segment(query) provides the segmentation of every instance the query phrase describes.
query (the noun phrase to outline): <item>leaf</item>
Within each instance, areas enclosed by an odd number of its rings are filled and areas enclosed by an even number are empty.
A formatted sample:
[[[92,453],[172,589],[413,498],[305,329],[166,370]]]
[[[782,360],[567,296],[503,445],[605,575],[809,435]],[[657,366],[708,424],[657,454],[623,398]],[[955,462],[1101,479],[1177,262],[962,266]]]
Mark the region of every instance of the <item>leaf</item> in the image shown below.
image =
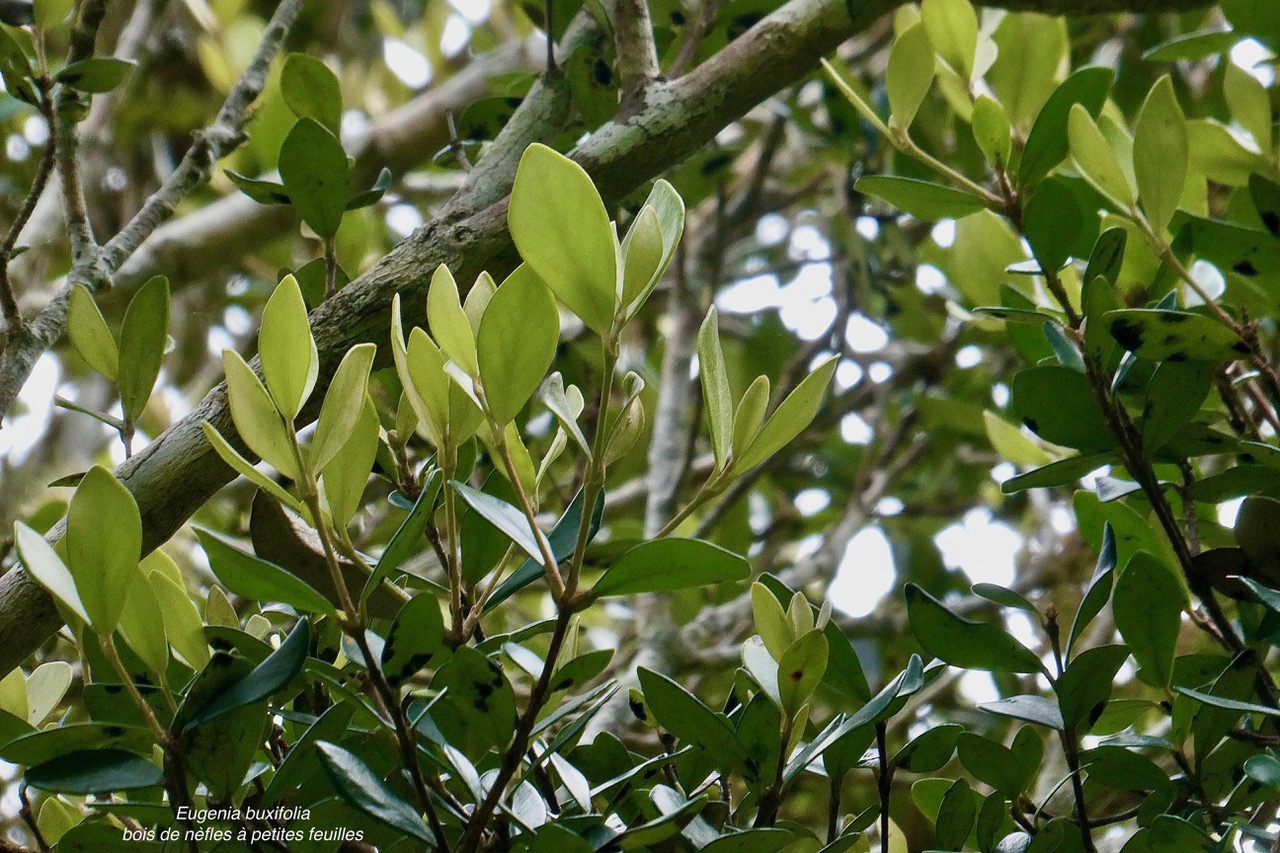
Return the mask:
[[[934,221],[951,218],[962,218],[985,208],[986,204],[982,198],[967,192],[920,179],[886,175],[873,175],[859,179],[855,185],[857,191],[876,197],[922,221]]]
[[[248,177],[227,168],[224,172],[229,180],[244,194],[258,203],[266,205],[291,205],[291,200],[283,185],[275,181]]]
[[[1086,108],[1077,104],[1071,107],[1068,125],[1068,137],[1071,155],[1078,169],[1087,182],[1121,212],[1127,212],[1135,206],[1134,193],[1115,153]]]
[[[259,340],[259,353],[265,382],[277,409],[286,420],[292,422],[312,392],[318,375],[319,362],[317,349],[311,334],[305,302],[296,280],[291,274],[283,278],[264,307]]]
[[[1068,153],[1068,133],[1069,119],[1073,106],[1080,104],[1089,115],[1096,118],[1100,113],[1105,102],[1114,77],[1113,69],[1097,66],[1087,66],[1072,73],[1048,98],[1032,126],[1019,165],[1018,184],[1023,187],[1033,186],[1061,163]]]
[[[624,308],[628,319],[636,313],[648,298],[665,272],[675,253],[677,245],[683,234],[686,213],[684,201],[672,185],[665,180],[659,179],[654,184],[644,204],[644,208],[652,209],[656,215],[662,238],[661,258],[644,288],[633,298],[629,297],[630,287],[624,288]]]
[[[89,625],[91,620],[82,602],[72,575],[54,549],[42,536],[20,521],[16,521],[14,529],[16,546],[26,572],[52,595],[55,600]]]
[[[580,489],[547,538],[553,556],[561,562],[569,558],[575,550],[585,499]],[[545,574],[540,562],[531,557],[503,581],[485,603],[484,612],[489,613],[498,605]],[[588,543],[592,540],[600,529],[604,506],[604,490],[599,493],[588,527]]]
[[[323,470],[321,477],[324,496],[335,524],[344,527],[349,524],[362,504],[364,492],[375,461],[379,443],[380,423],[372,400],[366,391],[363,399],[359,417],[346,443]]]
[[[1267,151],[1273,147],[1273,125],[1269,94],[1261,82],[1248,71],[1234,63],[1224,63],[1223,92],[1232,116],[1252,137],[1260,150]]]
[[[506,502],[457,481],[452,481],[448,484],[467,504],[524,551],[531,559],[546,568],[538,543],[532,530],[527,519],[521,511]]]
[[[1015,426],[1009,423],[992,411],[988,410],[983,412],[984,425],[989,441],[1002,458],[1017,465],[1029,465],[1042,466],[1052,462],[1053,458],[1044,448],[1026,436]]]
[[[433,469],[429,475],[416,502],[381,554],[361,593],[360,601],[365,602],[384,578],[389,578],[420,547],[443,483],[443,476],[439,469]]]
[[[1273,578],[1280,574],[1280,501],[1264,495],[1249,495],[1242,503],[1237,514],[1234,528],[1236,541],[1252,565],[1262,577]]]
[[[335,135],[340,132],[343,105],[340,84],[336,75],[319,58],[299,53],[291,53],[286,58],[281,72],[280,88],[285,102],[297,118],[313,118]]]
[[[503,751],[511,742],[517,726],[516,700],[512,686],[497,663],[472,647],[462,645],[436,672],[431,682],[432,690],[448,692],[441,700],[442,709],[432,716],[449,742],[464,751],[474,763],[491,750]]]
[[[346,211],[357,210],[375,204],[382,199],[392,183],[393,177],[390,169],[383,167],[374,182],[368,189],[353,193],[348,199],[345,206]]]
[[[1087,733],[1105,710],[1112,691],[1115,676],[1128,657],[1129,649],[1121,645],[1105,645],[1085,650],[1070,662],[1062,676],[1055,686],[1063,724],[1068,729],[1079,729]]]
[[[166,637],[163,613],[149,583],[143,579],[131,584],[124,609],[121,613],[118,629],[128,645],[152,673],[162,675],[167,671],[169,660],[168,642]]]
[[[31,5],[31,20],[20,23],[32,23],[37,28],[46,30],[57,26],[66,20],[72,8],[74,0],[35,0]],[[17,25],[19,22],[5,20],[11,25]],[[55,840],[48,843],[56,843]]]
[[[69,64],[54,76],[55,80],[69,87],[88,94],[105,93],[117,87],[135,66],[136,62],[110,57],[92,57]]]
[[[142,414],[159,374],[166,346],[170,312],[169,281],[163,276],[155,276],[139,289],[131,301],[126,313],[120,333],[118,387],[126,420],[130,422],[136,421]]]
[[[942,800],[936,822],[934,842],[939,849],[960,850],[970,835],[977,812],[977,798],[966,780],[960,779],[951,784]]]
[[[745,453],[733,463],[733,471],[739,473],[747,471],[771,457],[803,432],[810,425],[820,408],[824,394],[836,369],[839,358],[832,355],[816,366],[776,408],[747,448]]]
[[[916,584],[910,582],[905,589],[909,621],[913,632],[925,651],[954,666],[995,672],[1040,673],[1044,669],[1037,656],[998,626],[968,620],[956,615]]]
[[[1235,332],[1215,318],[1187,311],[1164,309],[1123,309],[1108,312],[1103,316],[1113,337],[1125,349],[1151,361],[1230,361],[1249,355],[1248,346]]]
[[[1050,178],[1041,182],[1025,205],[1023,213],[1023,230],[1036,258],[1044,269],[1057,271],[1062,268],[1073,253],[1084,227],[1084,214],[1074,193],[1064,181],[1058,178]]]
[[[192,669],[202,668],[208,662],[209,653],[204,634],[204,627],[199,613],[184,587],[160,571],[153,571],[147,577],[147,581],[162,612],[165,631],[169,644]]]
[[[1179,34],[1148,49],[1143,53],[1143,59],[1152,62],[1172,62],[1180,59],[1195,60],[1205,59],[1229,51],[1239,40],[1239,34],[1229,30],[1204,30]]]
[[[75,285],[69,294],[67,330],[71,342],[76,350],[89,366],[113,382],[117,381],[119,364],[118,347],[92,295],[83,285]]]
[[[1010,158],[1012,142],[1012,128],[1000,103],[983,94],[975,101],[972,119],[972,127],[975,140],[990,164],[998,171],[1003,171],[1007,168]]]
[[[273,696],[287,686],[301,670],[310,648],[311,633],[309,620],[303,617],[277,649],[245,676],[226,689],[217,693],[209,702],[203,705],[185,720],[184,729],[195,729],[223,715]]]
[[[1162,234],[1170,223],[1182,197],[1189,164],[1189,143],[1186,122],[1176,96],[1170,76],[1166,74],[1157,81],[1150,91],[1139,113],[1134,134],[1134,171],[1143,210],[1156,234]]]
[[[433,274],[428,291],[427,315],[432,335],[442,351],[463,369],[467,375],[474,377],[479,375],[475,337],[461,303],[456,283],[447,266],[440,264]]]
[[[524,260],[562,302],[599,335],[609,335],[613,322],[617,285],[617,248],[607,212],[589,176],[578,164],[541,143],[533,143],[523,153],[512,190],[508,217],[512,238]]]
[[[1039,695],[1019,695],[992,702],[979,704],[978,708],[987,712],[1024,721],[1056,730],[1064,729],[1064,722],[1056,704],[1051,700]]]
[[[709,424],[713,451],[717,469],[724,469],[728,463],[734,431],[734,410],[725,363],[718,331],[718,314],[713,304],[701,326],[698,335],[698,348],[699,367],[705,407]]]
[[[522,265],[497,288],[484,311],[476,341],[480,379],[491,414],[497,423],[506,424],[513,420],[543,382],[559,342],[559,316],[551,292],[530,266]]]
[[[304,513],[304,508],[300,501],[288,492],[272,478],[259,471],[233,448],[221,434],[206,420],[200,424],[206,439],[224,462],[259,488],[273,496],[277,500],[300,514]]]
[[[294,206],[307,224],[323,239],[331,239],[337,233],[346,206],[349,172],[347,156],[336,136],[312,118],[302,118],[292,128],[280,147],[279,170],[285,188]]]
[[[1074,369],[1058,365],[1045,365],[1018,371],[1012,384],[1010,408],[1023,424],[1047,441],[1087,452],[1109,450],[1114,447],[1114,440],[1107,426],[1085,375]]]
[[[1274,717],[1280,717],[1280,709],[1265,706],[1254,703],[1221,697],[1193,689],[1180,686],[1174,686],[1174,691],[1191,698],[1203,704],[1242,713],[1258,714]]]
[[[764,422],[769,400],[770,384],[768,377],[761,375],[756,378],[747,389],[734,412],[731,446],[731,458],[743,456],[751,442],[758,434]]]
[[[666,676],[642,667],[637,671],[645,702],[656,720],[664,729],[681,741],[699,746],[720,766],[739,771],[747,767],[748,757],[744,748],[724,716],[715,713],[680,685]]]
[[[1248,228],[1226,222],[1188,215],[1180,212],[1174,223],[1174,230],[1178,232],[1178,242],[1187,246],[1196,256],[1217,266],[1224,274],[1231,272],[1249,278],[1280,273],[1280,242],[1273,238],[1272,232]]]
[[[322,470],[338,453],[350,438],[360,420],[370,372],[376,352],[376,344],[366,343],[355,346],[347,352],[334,375],[322,405],[315,434],[309,449],[309,463],[313,470]]]
[[[426,823],[415,810],[396,793],[356,755],[331,742],[320,741],[315,744],[321,763],[335,790],[342,799],[358,810],[396,830],[434,847],[435,839]]]
[[[27,722],[33,726],[39,726],[58,706],[65,696],[73,680],[73,668],[64,661],[48,661],[36,667],[26,679],[27,709]]]
[[[1167,687],[1171,680],[1177,639],[1180,632],[1182,611],[1189,605],[1183,583],[1164,562],[1144,551],[1139,551],[1130,560],[1118,577],[1112,597],[1112,609],[1117,627],[1139,665],[1158,686]]]
[[[943,60],[967,83],[973,76],[978,39],[978,22],[976,12],[968,0],[924,0],[921,6],[921,15],[931,43]]]
[[[1280,184],[1262,175],[1252,174],[1249,178],[1249,193],[1254,206],[1263,225],[1272,236],[1280,237]]]
[[[885,75],[885,82],[892,119],[898,129],[905,131],[911,125],[933,82],[935,65],[934,51],[924,22],[914,25],[897,36],[892,47]]]
[[[399,686],[434,661],[438,667],[440,659],[449,651],[444,641],[444,625],[439,603],[431,592],[420,592],[402,606],[388,631],[381,655],[381,664],[386,679],[394,686]]]
[[[1113,463],[1117,456],[1113,453],[1103,452],[1067,457],[1004,481],[1001,485],[1001,491],[1005,494],[1012,494],[1032,488],[1045,488],[1073,484],[1097,468]]]
[[[299,481],[300,475],[292,444],[285,430],[284,424],[266,388],[242,357],[233,350],[227,349],[223,351],[223,363],[233,421],[239,434],[251,451],[270,464],[291,480]]]
[[[929,773],[938,771],[949,762],[955,751],[958,737],[964,730],[962,726],[953,724],[944,724],[928,729],[906,745],[893,758],[894,766],[913,773]]]
[[[619,296],[620,306],[631,306],[649,287],[663,261],[663,235],[657,212],[647,205],[642,207],[632,222],[621,245],[623,272]]]
[[[89,795],[118,792],[160,786],[165,781],[162,771],[149,761],[131,752],[117,749],[99,749],[70,752],[27,770],[23,777],[25,784],[47,792],[74,795]]]
[[[222,584],[234,593],[256,601],[285,603],[305,611],[332,614],[336,612],[334,606],[318,592],[298,578],[278,566],[260,559],[239,549],[217,533],[197,526],[195,532],[208,557],[211,569]]]
[[[959,736],[957,746],[959,757],[964,766],[974,777],[1010,798],[1018,797],[1027,781],[1022,766],[1014,752],[1003,745],[971,732],[964,732]]]
[[[95,631],[106,637],[115,630],[132,584],[137,579],[142,543],[142,527],[137,505],[131,493],[105,468],[95,465],[84,477],[71,501],[67,518],[66,546],[68,567],[75,581],[78,593]]]
[[[746,580],[750,572],[749,565],[744,558],[709,542],[695,539],[665,538],[642,543],[627,551],[604,572],[591,591],[593,598],[673,591],[686,588]]]
[[[1198,412],[1212,389],[1216,370],[1211,363],[1200,361],[1165,361],[1156,369],[1148,385],[1141,423],[1143,452],[1152,454],[1181,432],[1184,427]]]
[[[804,634],[788,646],[782,655],[778,667],[778,693],[783,710],[790,716],[794,716],[809,699],[825,674],[828,662],[828,646],[826,638],[821,630],[813,630]]]

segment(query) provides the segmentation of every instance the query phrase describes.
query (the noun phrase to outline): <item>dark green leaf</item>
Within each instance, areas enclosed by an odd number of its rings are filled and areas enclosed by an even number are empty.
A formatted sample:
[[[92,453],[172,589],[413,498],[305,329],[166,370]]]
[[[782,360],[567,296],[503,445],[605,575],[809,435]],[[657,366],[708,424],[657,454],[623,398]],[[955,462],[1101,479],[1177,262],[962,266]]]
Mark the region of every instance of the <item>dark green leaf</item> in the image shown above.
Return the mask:
[[[747,767],[748,756],[733,729],[722,715],[715,713],[678,683],[663,675],[640,667],[639,679],[646,703],[661,726],[681,741],[699,746],[724,767],[740,771]]]
[[[282,183],[268,180],[251,178],[229,169],[224,173],[240,191],[258,203],[272,205],[286,205],[291,204],[291,200]]]
[[[960,760],[974,777],[1008,797],[1015,798],[1020,794],[1027,780],[1020,762],[1014,752],[1001,744],[971,732],[964,732],[958,738],[958,752]]]
[[[1056,730],[1064,729],[1063,719],[1056,704],[1051,700],[1038,695],[1019,695],[994,702],[979,704],[980,709],[995,714],[1021,720]]]
[[[939,848],[958,850],[962,848],[972,829],[977,810],[976,796],[966,780],[960,779],[951,785],[942,799],[935,826],[935,843]]]
[[[1123,348],[1145,359],[1153,361],[1231,361],[1248,355],[1249,349],[1236,333],[1215,318],[1187,311],[1154,309],[1122,309],[1108,312],[1104,316],[1111,334]]]
[[[1156,684],[1168,687],[1171,678],[1177,638],[1181,628],[1181,616],[1188,603],[1185,589],[1179,577],[1161,560],[1144,551],[1139,551],[1129,562],[1120,574],[1112,596],[1112,609],[1116,624],[1138,663]]]
[[[161,785],[164,780],[163,772],[148,760],[134,753],[118,749],[99,749],[70,752],[27,770],[23,778],[26,784],[47,792],[74,795],[88,795],[133,790]]]
[[[1062,268],[1072,254],[1084,226],[1084,212],[1071,189],[1061,179],[1051,178],[1039,184],[1025,205],[1023,213],[1023,230],[1036,258],[1044,269],[1055,271]]]
[[[1143,451],[1152,454],[1181,432],[1183,428],[1197,413],[1211,391],[1216,370],[1212,364],[1201,361],[1166,361],[1159,366],[1153,374],[1147,389],[1141,424]]]
[[[305,618],[300,621],[276,650],[246,676],[196,711],[185,722],[185,728],[196,728],[224,714],[268,698],[285,688],[301,670],[310,648],[311,639],[310,622]]]
[[[986,204],[982,198],[963,191],[913,178],[894,176],[876,175],[860,178],[854,188],[859,191],[883,200],[898,209],[924,221],[963,217],[985,208]]]
[[[360,209],[375,204],[380,201],[392,184],[392,172],[384,166],[379,173],[374,183],[367,189],[353,194],[346,203],[346,210],[350,211]]]
[[[421,592],[405,603],[396,616],[388,633],[381,654],[381,663],[384,676],[394,686],[400,685],[430,664],[439,665],[449,650],[444,642],[444,625],[439,603],[432,592]]]
[[[1063,721],[1066,727],[1073,729],[1081,727],[1087,732],[1102,714],[1110,697],[1115,676],[1128,657],[1129,650],[1123,645],[1106,645],[1086,650],[1071,661],[1055,688]]]
[[[913,632],[925,651],[954,666],[996,672],[1038,673],[1044,670],[1037,656],[1002,629],[994,625],[970,621],[953,613],[921,587],[912,583],[905,590],[909,620]]]
[[[931,727],[902,748],[893,758],[894,765],[909,772],[922,773],[930,773],[939,770],[949,762],[955,751],[958,737],[964,730],[962,726],[950,724]]]
[[[643,543],[628,551],[605,571],[592,589],[593,597],[613,596],[672,591],[692,587],[746,580],[749,575],[749,565],[744,558],[709,542],[693,539],[666,538]]]
[[[360,596],[361,601],[366,600],[384,578],[390,578],[408,558],[423,546],[423,537],[431,518],[431,514],[443,483],[443,474],[435,468],[428,476],[420,494],[409,513],[394,534],[379,558]]]
[[[1280,272],[1280,242],[1268,231],[1249,228],[1223,221],[1201,218],[1180,213],[1173,221],[1172,229],[1178,234],[1178,244],[1186,246],[1199,258],[1215,265],[1225,274],[1232,273],[1248,278]]]
[[[1115,73],[1109,68],[1090,66],[1076,71],[1054,91],[1041,110],[1028,137],[1019,166],[1018,184],[1023,187],[1033,186],[1058,165],[1068,154],[1067,129],[1071,106],[1081,103],[1096,119],[1105,102]]]
[[[349,176],[348,158],[337,137],[314,119],[305,118],[298,121],[286,137],[280,149],[279,169],[284,187],[292,203],[304,220],[321,238],[330,239],[336,234],[346,207]]]
[[[575,548],[581,520],[584,498],[582,489],[577,494],[548,536],[548,542],[556,559],[562,561],[569,558]],[[499,586],[486,602],[484,610],[488,613],[499,604],[544,575],[544,569],[533,558],[529,558]],[[604,505],[604,492],[600,491],[590,523],[588,542],[593,539],[601,524]]]
[[[1012,384],[1010,408],[1023,424],[1047,441],[1088,452],[1110,450],[1115,444],[1085,375],[1078,371],[1061,365],[1045,365],[1019,371]]]
[[[318,592],[294,575],[279,567],[241,550],[220,535],[203,528],[196,528],[195,532],[208,557],[211,569],[220,582],[229,590],[250,599],[267,602],[272,601],[286,603],[305,611],[333,614],[335,607]]]
[[[340,797],[361,812],[431,847],[435,846],[434,837],[426,823],[417,812],[396,793],[356,755],[331,742],[319,741],[316,746],[322,765]]]

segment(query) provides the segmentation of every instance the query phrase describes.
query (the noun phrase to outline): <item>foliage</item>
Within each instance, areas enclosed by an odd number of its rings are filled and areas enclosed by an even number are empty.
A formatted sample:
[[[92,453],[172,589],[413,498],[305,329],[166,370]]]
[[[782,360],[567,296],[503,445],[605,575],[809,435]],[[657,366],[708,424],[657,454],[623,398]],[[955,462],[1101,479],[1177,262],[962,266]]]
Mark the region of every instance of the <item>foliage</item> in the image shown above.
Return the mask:
[[[636,66],[618,8],[602,11],[618,41],[512,86],[568,84],[575,123],[505,153],[499,97],[473,102],[459,117],[433,176],[458,166],[485,183],[471,156],[511,158],[514,179],[503,215],[518,257],[460,282],[457,264],[417,270],[425,299],[396,296],[370,338],[329,358],[322,317],[342,290],[386,249],[371,213],[398,201],[391,171],[349,159],[342,134],[355,84],[309,52],[282,58],[262,117],[224,177],[255,205],[294,217],[303,239],[255,259],[256,347],[220,349],[228,417],[197,409],[203,443],[240,478],[159,551],[128,463],[114,473],[97,457],[52,484],[73,494],[15,519],[11,560],[49,595],[69,630],[0,684],[0,759],[20,767],[21,819],[41,849],[705,850],[711,853],[1198,851],[1273,848],[1280,773],[1280,703],[1272,669],[1280,616],[1280,428],[1274,288],[1280,279],[1280,149],[1275,133],[1275,88],[1227,57],[1244,38],[1280,50],[1280,35],[1258,1],[1234,0],[1208,12],[1130,18],[1135,35],[1045,15],[978,10],[966,0],[929,0],[898,8],[882,39],[829,59],[777,117],[734,125],[740,134],[616,204],[565,150],[630,97],[611,75]],[[118,436],[126,459],[158,424],[156,390],[192,380],[178,277],[153,276],[113,308],[72,220],[64,357],[111,382],[119,406],[63,398],[60,406]],[[119,89],[134,66],[74,46],[93,1],[33,5],[31,27],[0,28],[0,70],[15,107],[74,130],[89,96]],[[780,211],[792,237],[815,218],[848,281],[835,325],[805,341],[717,296],[726,259],[744,253],[743,271],[815,261],[765,236]],[[934,535],[975,504],[1025,529],[1029,557],[1011,584],[975,583],[939,558]],[[842,615],[826,591],[853,535],[874,522],[894,539],[898,589],[862,622]],[[696,62],[754,12],[736,4],[691,32],[673,4],[648,3],[661,67]],[[888,330],[882,355],[865,360],[845,326],[854,316]],[[840,425],[859,411],[877,421],[868,442],[840,441]],[[1143,60],[1104,61],[1111,42],[1148,47]],[[72,44],[66,67],[49,67],[47,39]],[[848,179],[846,207],[824,191],[830,172]],[[380,28],[402,22],[388,4],[374,4]],[[827,507],[804,511],[802,491],[825,492]],[[992,685],[989,701],[970,702],[964,684]],[[575,37],[551,6],[553,36]],[[926,265],[943,283],[917,286]]]

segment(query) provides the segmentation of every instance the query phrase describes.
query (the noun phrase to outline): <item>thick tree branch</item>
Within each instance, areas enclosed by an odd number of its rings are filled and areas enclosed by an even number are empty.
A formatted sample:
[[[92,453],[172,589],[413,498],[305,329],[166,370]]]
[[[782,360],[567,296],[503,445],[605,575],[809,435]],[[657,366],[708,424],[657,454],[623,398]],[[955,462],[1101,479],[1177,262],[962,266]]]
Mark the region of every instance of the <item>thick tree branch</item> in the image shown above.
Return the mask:
[[[617,200],[708,143],[722,128],[771,95],[810,74],[821,57],[897,4],[898,0],[848,4],[840,0],[791,0],[687,75],[660,87],[639,112],[600,127],[573,154],[588,170],[606,199]],[[398,291],[420,321],[431,268],[447,262],[459,280],[470,281],[486,267],[500,274],[517,260],[506,227],[506,201],[466,215],[445,215],[421,228],[369,271],[312,313],[311,320],[321,359],[321,377],[331,376],[343,354],[356,342],[386,340],[391,296]],[[120,468],[118,474],[137,499],[142,514],[147,550],[162,544],[201,505],[233,477],[206,442],[199,424],[206,419],[241,448],[230,417],[225,386],[219,386],[190,414]],[[46,593],[19,568],[0,578],[0,673],[9,672],[62,624]],[[1090,12],[1185,8],[1207,5],[1197,0],[1091,0],[1083,4]],[[1063,0],[1012,0],[1006,5],[1057,12],[1078,10],[1082,4]],[[325,390],[323,381],[311,399],[318,402]],[[302,417],[315,418],[317,402]],[[466,198],[451,209],[467,210]]]
[[[614,32],[618,71],[621,83],[621,98],[623,111],[640,106],[639,102],[650,83],[658,79],[660,72],[654,40],[652,23],[647,0],[613,0],[610,16]]]

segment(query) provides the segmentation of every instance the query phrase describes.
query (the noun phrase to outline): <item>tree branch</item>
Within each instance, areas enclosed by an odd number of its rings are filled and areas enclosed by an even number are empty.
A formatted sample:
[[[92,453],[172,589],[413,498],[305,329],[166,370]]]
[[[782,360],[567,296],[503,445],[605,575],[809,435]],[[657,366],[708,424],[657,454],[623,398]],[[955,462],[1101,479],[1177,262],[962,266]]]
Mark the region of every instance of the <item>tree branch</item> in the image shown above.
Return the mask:
[[[810,74],[821,56],[898,4],[899,0],[849,4],[841,0],[791,0],[681,79],[662,85],[661,97],[651,98],[640,111],[602,126],[574,151],[607,200],[619,199],[708,143],[719,130],[771,95]],[[399,291],[408,305],[423,304],[429,279],[421,272],[446,262],[459,280],[473,280],[483,268],[499,273],[514,266],[516,256],[506,228],[505,200],[464,216],[443,216],[421,228],[367,272],[310,316],[320,356],[321,379],[302,422],[315,418],[328,381],[345,351],[357,342],[386,340],[391,295]],[[207,419],[239,449],[244,449],[231,421],[224,384],[218,386],[194,411],[123,465],[117,473],[137,499],[142,515],[147,551],[161,544],[234,475],[208,446],[199,424]],[[46,592],[18,568],[0,578],[0,673],[7,673],[32,652],[62,624]],[[1157,0],[1086,0],[1088,11],[1149,10]],[[1162,11],[1208,5],[1200,0],[1176,0],[1159,4]],[[1058,12],[1075,1],[1045,0],[1032,8]],[[1007,0],[1014,8],[1029,8],[1029,0]],[[466,209],[465,197],[450,209]]]
[[[660,72],[647,0],[613,0],[611,19],[614,32],[618,71],[621,83],[621,103],[623,112],[640,106],[645,92],[649,85],[660,77]]]

